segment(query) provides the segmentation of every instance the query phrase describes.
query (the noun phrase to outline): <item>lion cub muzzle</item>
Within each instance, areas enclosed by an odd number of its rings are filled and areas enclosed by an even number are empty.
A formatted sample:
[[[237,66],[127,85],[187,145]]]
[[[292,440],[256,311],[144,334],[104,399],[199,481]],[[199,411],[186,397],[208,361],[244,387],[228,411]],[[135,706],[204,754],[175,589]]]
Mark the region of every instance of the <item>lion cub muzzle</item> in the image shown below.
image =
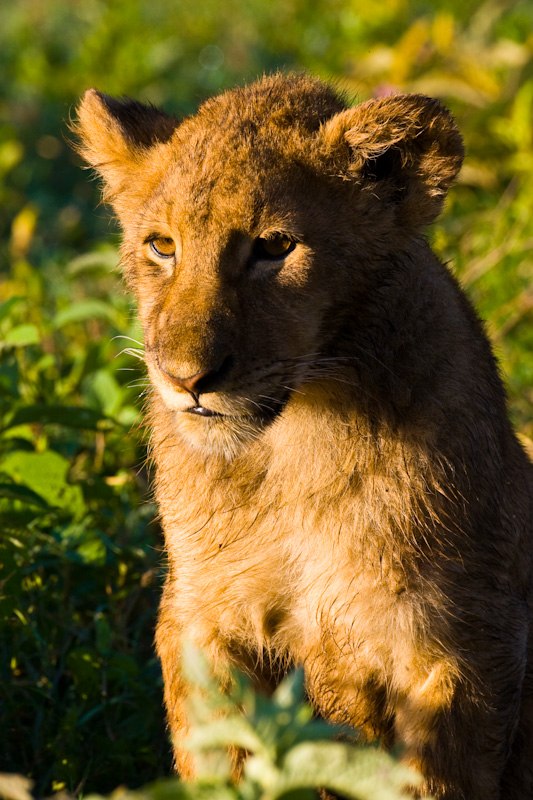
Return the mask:
[[[204,369],[186,377],[173,374],[171,365],[169,365],[164,357],[156,355],[156,364],[161,373],[177,388],[188,392],[194,401],[195,406],[185,410],[200,413],[205,417],[216,414],[202,407],[200,401],[200,395],[213,392],[222,387],[234,364],[234,357],[230,354],[224,358],[218,367]]]

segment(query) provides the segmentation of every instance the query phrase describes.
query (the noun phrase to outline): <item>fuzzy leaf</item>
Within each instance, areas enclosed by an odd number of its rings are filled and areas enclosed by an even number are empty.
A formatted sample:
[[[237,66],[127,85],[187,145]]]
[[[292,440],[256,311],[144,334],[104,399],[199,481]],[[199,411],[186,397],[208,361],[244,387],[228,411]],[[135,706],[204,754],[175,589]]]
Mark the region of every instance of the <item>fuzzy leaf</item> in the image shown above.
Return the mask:
[[[12,774],[0,773],[0,797],[4,800],[33,800],[32,796],[30,791],[33,785],[33,781],[20,775]]]
[[[254,753],[265,753],[265,747],[263,742],[245,718],[236,714],[225,718],[215,720],[205,725],[196,727],[191,733],[187,739],[186,745],[188,749],[199,751],[228,746],[238,747]]]
[[[370,746],[357,748],[347,743],[325,741],[312,743],[301,743],[288,752],[282,764],[277,782],[270,789],[271,798],[276,798],[297,787],[324,788],[354,800],[398,800],[410,796],[406,790],[410,786],[419,786],[422,781],[418,774],[394,760],[389,754]],[[261,769],[259,759],[252,759],[247,767],[247,775]]]

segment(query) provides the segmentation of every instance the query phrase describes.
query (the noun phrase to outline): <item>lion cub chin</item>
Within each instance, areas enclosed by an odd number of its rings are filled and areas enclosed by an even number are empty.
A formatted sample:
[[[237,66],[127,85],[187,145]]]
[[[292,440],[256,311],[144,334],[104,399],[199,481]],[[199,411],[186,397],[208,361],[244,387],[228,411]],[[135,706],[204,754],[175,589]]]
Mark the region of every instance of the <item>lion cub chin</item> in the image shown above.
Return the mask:
[[[276,75],[205,102],[196,116],[180,121],[155,108],[88,90],[79,108],[80,152],[99,172],[124,232],[123,269],[136,297],[145,334],[146,362],[154,389],[150,410],[157,488],[170,564],[157,630],[170,728],[176,743],[187,729],[187,685],[180,672],[180,641],[185,634],[209,650],[222,683],[229,663],[252,672],[258,684],[269,691],[292,664],[304,666],[309,695],[321,714],[361,729],[387,746],[400,745],[406,760],[423,771],[426,792],[447,800],[513,800],[533,797],[533,677],[531,651],[532,472],[507,420],[503,388],[484,330],[454,278],[432,253],[422,232],[438,213],[463,160],[462,140],[451,116],[438,101],[416,95],[391,95],[350,108],[333,89],[310,77]],[[176,745],[176,766],[184,777],[194,777],[194,760]]]

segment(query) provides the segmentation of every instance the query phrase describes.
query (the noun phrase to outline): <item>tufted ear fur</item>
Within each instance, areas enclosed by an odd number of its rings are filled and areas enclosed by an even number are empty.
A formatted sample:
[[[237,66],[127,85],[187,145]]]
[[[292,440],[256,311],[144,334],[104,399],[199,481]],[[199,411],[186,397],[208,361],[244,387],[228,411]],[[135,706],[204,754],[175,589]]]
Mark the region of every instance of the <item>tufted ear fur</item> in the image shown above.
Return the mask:
[[[93,89],[88,89],[78,108],[78,120],[72,124],[72,130],[77,134],[79,142],[77,149],[80,154],[103,177],[105,188],[105,199],[112,203],[120,216],[134,195],[144,196],[148,186],[158,175],[158,162],[156,150],[160,148],[170,139],[178,124],[177,120],[157,108],[126,99],[120,100],[112,98]]]
[[[357,177],[360,183],[371,187],[373,194],[389,205],[395,205],[397,223],[404,228],[418,229],[432,222],[440,211],[447,191],[460,169],[464,154],[462,139],[451,115],[437,100],[420,95],[406,95],[389,96],[366,102],[356,107],[338,113],[324,124],[321,134],[328,150],[349,149],[349,173]]]

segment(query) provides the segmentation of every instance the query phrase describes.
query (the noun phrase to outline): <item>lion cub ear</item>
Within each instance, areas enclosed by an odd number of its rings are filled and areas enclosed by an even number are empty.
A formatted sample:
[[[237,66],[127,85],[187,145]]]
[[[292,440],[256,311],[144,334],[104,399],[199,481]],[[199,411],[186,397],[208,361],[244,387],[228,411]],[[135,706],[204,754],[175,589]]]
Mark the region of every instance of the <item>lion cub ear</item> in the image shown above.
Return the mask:
[[[338,113],[323,126],[322,135],[328,150],[349,149],[349,172],[363,185],[370,185],[373,193],[385,203],[396,207],[396,221],[404,228],[420,228],[432,222],[440,211],[447,191],[460,169],[464,154],[462,139],[451,115],[438,101],[424,96],[407,94],[390,96],[368,101],[356,107]]]
[[[161,110],[134,101],[115,99],[90,88],[83,97],[77,111],[78,117],[71,127],[79,140],[76,150],[103,177],[105,188],[105,199],[110,202],[121,216],[121,211],[133,198],[135,194],[145,195],[147,184],[154,176],[157,166],[154,149],[168,141],[178,125],[178,121]]]

